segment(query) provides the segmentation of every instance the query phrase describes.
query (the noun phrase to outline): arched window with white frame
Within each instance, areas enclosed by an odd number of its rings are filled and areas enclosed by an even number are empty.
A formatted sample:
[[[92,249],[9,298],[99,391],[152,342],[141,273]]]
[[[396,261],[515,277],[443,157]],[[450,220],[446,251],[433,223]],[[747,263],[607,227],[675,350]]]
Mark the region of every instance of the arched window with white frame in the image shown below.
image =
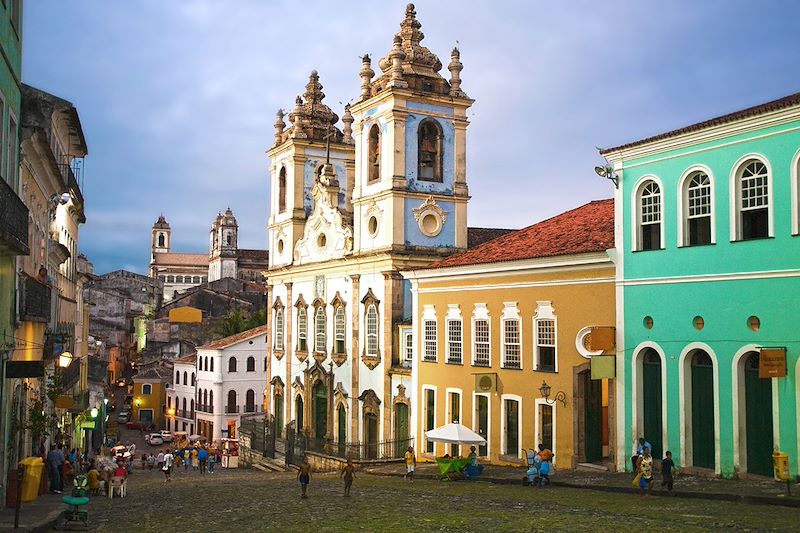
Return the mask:
[[[690,173],[682,182],[683,226],[683,239],[682,246],[695,246],[711,244],[714,242],[713,231],[713,204],[711,179],[707,173],[701,170],[697,170]]]
[[[767,238],[771,235],[770,226],[770,179],[769,170],[765,162],[756,158],[749,158],[738,166],[734,174],[735,196],[735,240],[749,240]]]
[[[346,319],[345,310],[343,305],[339,305],[335,307],[334,316],[334,353],[339,354],[344,354],[346,345],[345,341],[346,339]]]
[[[436,362],[438,358],[438,343],[437,322],[434,305],[425,304],[423,310],[423,329],[422,333],[423,337],[423,341],[422,360],[429,362]]]
[[[656,250],[661,249],[662,215],[663,211],[661,189],[658,183],[653,180],[647,180],[640,185],[637,195],[637,219],[636,223],[637,235],[636,250]]]
[[[316,307],[314,319],[315,324],[314,351],[318,353],[326,353],[326,313],[324,304]]]
[[[287,195],[287,182],[286,169],[283,165],[279,171],[278,184],[278,212],[282,213],[286,211]]]
[[[274,305],[275,318],[274,322],[275,331],[274,344],[275,350],[282,351],[284,350],[284,307],[279,298]]]
[[[791,173],[791,191],[792,213],[792,235],[800,235],[800,151],[799,149],[792,160]]]
[[[306,353],[308,352],[308,317],[307,306],[302,296],[302,294],[295,305],[297,309],[297,352]]]
[[[366,323],[366,351],[367,355],[377,355],[378,349],[378,314],[376,305],[373,304],[368,306],[365,319]]]

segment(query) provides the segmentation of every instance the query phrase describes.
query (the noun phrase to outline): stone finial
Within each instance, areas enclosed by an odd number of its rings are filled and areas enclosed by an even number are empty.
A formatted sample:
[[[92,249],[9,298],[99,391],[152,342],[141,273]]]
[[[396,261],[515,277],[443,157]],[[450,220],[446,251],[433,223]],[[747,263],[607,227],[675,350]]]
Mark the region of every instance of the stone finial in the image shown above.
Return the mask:
[[[361,84],[361,98],[364,99],[369,98],[370,94],[370,86],[371,80],[375,73],[371,66],[371,58],[367,53],[362,58],[362,66],[359,72],[362,81]]]
[[[303,99],[298,95],[295,102],[295,106],[289,116],[289,118],[292,123],[292,137],[297,138],[305,138],[307,137],[303,130]]]
[[[451,61],[447,67],[451,74],[450,83],[451,87],[450,92],[450,96],[462,96],[460,72],[463,70],[463,65],[460,61],[460,52],[457,47],[454,47],[451,53]]]
[[[318,180],[324,185],[328,187],[338,187],[338,182],[334,166],[330,163],[325,163],[322,168]]]
[[[283,137],[283,133],[286,126],[284,120],[285,114],[283,109],[279,109],[276,114],[276,117],[274,125],[275,131],[275,145],[281,144]]]
[[[354,118],[350,110],[350,105],[349,103],[344,106],[344,113],[342,119],[343,125],[343,142],[346,144],[354,144],[354,140],[352,136],[352,123],[354,122]]]
[[[388,55],[388,57],[391,62],[391,80],[390,85],[397,86],[407,86],[407,84],[402,81],[403,75],[403,67],[402,63],[406,56],[402,46],[402,39],[399,35],[395,35],[392,47]]]

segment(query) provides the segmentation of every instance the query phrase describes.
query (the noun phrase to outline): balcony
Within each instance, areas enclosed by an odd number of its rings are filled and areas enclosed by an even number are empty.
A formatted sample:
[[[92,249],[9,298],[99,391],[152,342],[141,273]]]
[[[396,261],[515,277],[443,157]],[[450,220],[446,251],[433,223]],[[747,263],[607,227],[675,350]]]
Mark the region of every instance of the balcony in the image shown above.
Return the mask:
[[[225,408],[225,413],[228,414],[238,414],[240,411],[240,406],[238,405],[226,405]]]
[[[28,231],[28,209],[19,197],[4,179],[0,179],[0,252],[9,252],[14,255],[29,255]]]
[[[27,322],[49,322],[51,317],[51,287],[38,281],[34,278],[23,273],[21,281],[20,308],[20,321]]]

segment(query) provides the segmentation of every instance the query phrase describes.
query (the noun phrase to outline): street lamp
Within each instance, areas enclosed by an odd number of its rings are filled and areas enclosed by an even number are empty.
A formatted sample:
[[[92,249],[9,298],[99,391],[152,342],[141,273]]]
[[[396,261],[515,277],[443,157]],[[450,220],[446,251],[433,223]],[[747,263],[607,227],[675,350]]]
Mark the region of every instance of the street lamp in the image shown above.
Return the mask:
[[[615,174],[613,166],[608,165],[602,166],[596,166],[594,169],[597,175],[604,178],[608,179],[613,182],[616,188],[618,188],[619,182],[619,177]]]
[[[558,391],[555,396],[552,402],[549,399],[551,388],[544,380],[542,385],[539,389],[540,394],[544,399],[547,404],[552,405],[559,401],[566,407],[566,394],[562,391]]]
[[[60,368],[68,368],[72,362],[74,356],[70,352],[64,351],[59,355],[58,364]]]
[[[90,414],[93,419],[96,419],[99,413],[98,409],[95,407],[94,407],[90,410]]]

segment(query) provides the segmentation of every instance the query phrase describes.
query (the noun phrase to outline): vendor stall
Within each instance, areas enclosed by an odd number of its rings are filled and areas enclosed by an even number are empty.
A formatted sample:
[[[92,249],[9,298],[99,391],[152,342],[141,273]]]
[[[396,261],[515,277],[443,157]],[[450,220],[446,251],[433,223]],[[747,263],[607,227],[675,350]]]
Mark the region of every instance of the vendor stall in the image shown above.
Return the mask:
[[[232,439],[222,438],[222,468],[238,468],[239,448],[239,443],[238,439]]]

